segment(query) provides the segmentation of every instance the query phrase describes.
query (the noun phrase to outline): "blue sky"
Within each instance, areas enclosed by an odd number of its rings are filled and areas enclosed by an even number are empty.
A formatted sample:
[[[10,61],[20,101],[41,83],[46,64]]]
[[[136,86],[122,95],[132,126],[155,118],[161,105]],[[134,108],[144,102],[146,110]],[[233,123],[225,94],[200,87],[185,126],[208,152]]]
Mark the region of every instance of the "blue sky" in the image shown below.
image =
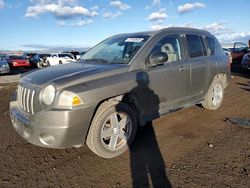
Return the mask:
[[[216,35],[221,42],[238,41],[242,41],[246,42],[250,37],[249,0],[230,1],[222,0],[199,0],[195,1],[189,0],[177,0],[173,1],[165,0],[100,0],[98,1],[90,0],[0,0],[0,49],[9,50],[23,50],[42,49],[60,46],[69,47],[90,47],[99,42],[105,38],[118,33],[144,31],[161,29],[161,28],[174,26],[199,28],[207,30]]]

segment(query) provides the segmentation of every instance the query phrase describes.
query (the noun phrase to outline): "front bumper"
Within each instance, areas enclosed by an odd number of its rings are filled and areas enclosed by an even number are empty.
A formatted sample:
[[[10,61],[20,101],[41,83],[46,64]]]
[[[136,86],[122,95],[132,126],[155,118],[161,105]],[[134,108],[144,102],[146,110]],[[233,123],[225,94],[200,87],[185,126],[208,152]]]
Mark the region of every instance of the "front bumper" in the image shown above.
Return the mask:
[[[35,145],[43,147],[55,148],[78,147],[84,144],[94,110],[94,107],[78,107],[74,109],[68,110],[51,109],[47,111],[43,111],[32,115],[25,112],[19,108],[16,101],[10,103],[10,113],[11,121],[13,126],[20,135],[27,141]]]

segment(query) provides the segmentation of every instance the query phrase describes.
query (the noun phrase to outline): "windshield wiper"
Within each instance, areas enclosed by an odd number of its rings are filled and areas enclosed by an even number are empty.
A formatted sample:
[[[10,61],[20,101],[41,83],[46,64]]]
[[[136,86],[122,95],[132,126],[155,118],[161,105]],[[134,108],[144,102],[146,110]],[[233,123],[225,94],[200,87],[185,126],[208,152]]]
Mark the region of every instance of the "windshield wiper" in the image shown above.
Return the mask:
[[[108,61],[104,59],[82,59],[87,62],[94,61],[100,62],[103,63],[108,63]]]

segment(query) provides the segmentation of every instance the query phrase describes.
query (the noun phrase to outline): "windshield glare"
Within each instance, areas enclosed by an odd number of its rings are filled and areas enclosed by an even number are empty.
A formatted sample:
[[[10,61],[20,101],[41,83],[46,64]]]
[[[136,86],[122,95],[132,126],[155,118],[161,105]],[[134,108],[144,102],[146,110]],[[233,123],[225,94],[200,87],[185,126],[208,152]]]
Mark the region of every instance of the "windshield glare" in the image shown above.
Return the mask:
[[[134,36],[116,36],[108,39],[102,42],[90,50],[81,57],[81,60],[89,61],[93,60],[94,61],[100,61],[103,63],[111,63],[128,64],[129,62],[136,53],[147,40],[150,37],[146,35],[139,36],[138,35]]]

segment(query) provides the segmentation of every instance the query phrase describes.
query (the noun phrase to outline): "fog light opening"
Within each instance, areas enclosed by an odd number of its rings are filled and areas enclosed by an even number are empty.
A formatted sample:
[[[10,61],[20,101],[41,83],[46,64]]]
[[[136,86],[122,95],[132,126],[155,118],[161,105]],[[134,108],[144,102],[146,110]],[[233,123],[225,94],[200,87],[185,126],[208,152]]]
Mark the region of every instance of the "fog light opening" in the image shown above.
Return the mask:
[[[40,142],[45,145],[48,146],[53,145],[55,142],[55,137],[51,135],[45,134],[41,134],[39,137]]]

